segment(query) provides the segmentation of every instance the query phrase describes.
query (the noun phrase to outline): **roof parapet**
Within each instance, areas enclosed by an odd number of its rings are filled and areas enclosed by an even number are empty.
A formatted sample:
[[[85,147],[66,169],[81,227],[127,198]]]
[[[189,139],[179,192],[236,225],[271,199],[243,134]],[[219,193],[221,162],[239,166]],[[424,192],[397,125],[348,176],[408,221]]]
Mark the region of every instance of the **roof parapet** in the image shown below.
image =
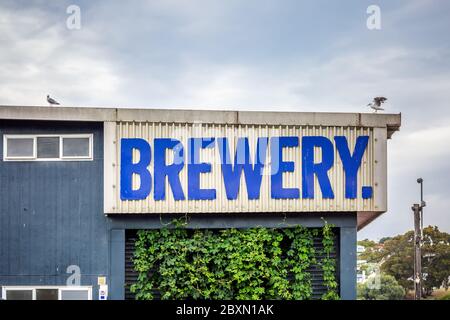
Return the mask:
[[[196,123],[272,125],[303,125],[320,126],[388,127],[388,138],[401,127],[401,114],[369,113],[343,113],[321,112],[282,112],[260,111],[230,111],[208,110],[168,109],[144,109],[85,107],[58,107],[36,106],[0,106],[0,119],[21,120],[66,121],[91,121],[96,122],[137,121],[188,123]]]

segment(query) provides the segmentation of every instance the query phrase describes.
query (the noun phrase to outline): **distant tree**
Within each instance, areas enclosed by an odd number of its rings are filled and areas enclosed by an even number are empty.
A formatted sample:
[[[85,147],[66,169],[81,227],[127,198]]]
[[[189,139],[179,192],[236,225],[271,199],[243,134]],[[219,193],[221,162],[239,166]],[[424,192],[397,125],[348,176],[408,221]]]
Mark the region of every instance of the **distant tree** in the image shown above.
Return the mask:
[[[367,239],[362,240],[358,241],[358,245],[362,246],[367,249],[367,248],[371,248],[377,245],[377,243],[375,241]]]
[[[436,226],[434,227],[430,226],[424,229],[423,234],[424,234],[422,251],[423,261],[423,273],[425,274],[424,285],[424,289],[426,290],[426,294],[431,294],[433,288],[438,288],[442,286],[446,289],[448,289],[450,282],[449,280],[450,276],[450,234],[444,232],[440,232]]]
[[[405,291],[403,287],[399,284],[393,276],[382,274],[380,279],[379,286],[374,288],[372,283],[368,281],[357,286],[357,300],[402,300],[405,296]]]
[[[384,237],[380,239],[379,242],[381,244],[383,244],[387,241],[393,238],[391,237]]]
[[[414,249],[413,245],[414,235],[414,231],[408,231],[407,233],[393,237],[392,239],[386,241],[380,253],[380,261],[383,260],[381,267],[382,272],[394,276],[400,285],[406,290],[411,290],[414,286],[412,279],[414,272]]]
[[[429,226],[423,229],[422,264],[422,271],[424,275],[423,287],[425,296],[431,294],[433,288],[443,286],[448,289],[449,284],[450,271],[450,234],[439,231],[438,227]],[[385,273],[393,276],[404,289],[409,290],[413,289],[414,285],[412,279],[414,271],[414,231],[409,231],[404,234],[394,237],[386,241],[378,252],[372,254],[372,258],[381,264],[381,271]]]
[[[366,239],[361,241],[360,242],[359,240],[358,245],[364,246],[365,250],[364,252],[359,255],[359,259],[361,260],[365,260],[369,263],[380,263],[382,259],[381,247],[377,242],[370,240]]]

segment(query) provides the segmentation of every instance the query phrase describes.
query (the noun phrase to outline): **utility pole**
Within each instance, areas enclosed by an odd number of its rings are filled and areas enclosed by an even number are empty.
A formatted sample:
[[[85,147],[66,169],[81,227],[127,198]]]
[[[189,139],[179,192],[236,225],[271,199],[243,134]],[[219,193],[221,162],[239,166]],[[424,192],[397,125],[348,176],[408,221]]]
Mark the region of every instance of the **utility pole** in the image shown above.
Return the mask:
[[[420,178],[416,180],[421,186],[421,204],[415,204],[411,207],[414,213],[414,280],[415,296],[415,300],[420,300],[422,295],[422,266],[421,262],[422,258],[421,252],[423,221],[423,208],[427,205],[423,199],[423,180],[424,179]]]

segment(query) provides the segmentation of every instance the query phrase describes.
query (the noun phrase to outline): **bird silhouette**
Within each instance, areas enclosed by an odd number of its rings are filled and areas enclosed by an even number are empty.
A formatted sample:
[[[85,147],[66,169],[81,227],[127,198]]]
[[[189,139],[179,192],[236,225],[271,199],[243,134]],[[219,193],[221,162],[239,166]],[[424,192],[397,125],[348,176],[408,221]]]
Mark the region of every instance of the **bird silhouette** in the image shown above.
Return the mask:
[[[385,110],[380,106],[387,101],[387,98],[383,97],[375,97],[372,102],[367,105],[368,106],[375,110],[375,113],[380,110]]]
[[[51,105],[60,105],[60,103],[59,103],[48,95],[47,96],[47,102]]]

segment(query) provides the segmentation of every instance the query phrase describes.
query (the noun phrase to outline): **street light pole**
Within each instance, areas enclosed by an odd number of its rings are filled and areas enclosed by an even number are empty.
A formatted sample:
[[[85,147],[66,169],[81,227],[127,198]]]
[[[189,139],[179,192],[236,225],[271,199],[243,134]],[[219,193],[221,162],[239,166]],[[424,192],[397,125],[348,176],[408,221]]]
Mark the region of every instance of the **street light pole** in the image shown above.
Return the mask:
[[[420,300],[421,296],[421,283],[422,279],[421,274],[421,248],[420,244],[421,240],[420,219],[420,204],[414,204],[412,208],[414,215],[414,278],[415,300]]]
[[[425,201],[423,199],[423,180],[422,178],[418,178],[417,181],[420,185],[421,191],[421,202],[420,207],[421,215],[420,220],[421,218],[421,236],[423,239],[423,209],[426,205]]]
[[[423,199],[423,180],[424,179],[420,178],[416,180],[421,185],[421,203],[413,205],[412,209],[414,213],[414,276],[415,300],[420,300],[422,293],[422,267],[421,262],[422,258],[421,253],[421,249],[423,226],[423,208],[427,205]]]

